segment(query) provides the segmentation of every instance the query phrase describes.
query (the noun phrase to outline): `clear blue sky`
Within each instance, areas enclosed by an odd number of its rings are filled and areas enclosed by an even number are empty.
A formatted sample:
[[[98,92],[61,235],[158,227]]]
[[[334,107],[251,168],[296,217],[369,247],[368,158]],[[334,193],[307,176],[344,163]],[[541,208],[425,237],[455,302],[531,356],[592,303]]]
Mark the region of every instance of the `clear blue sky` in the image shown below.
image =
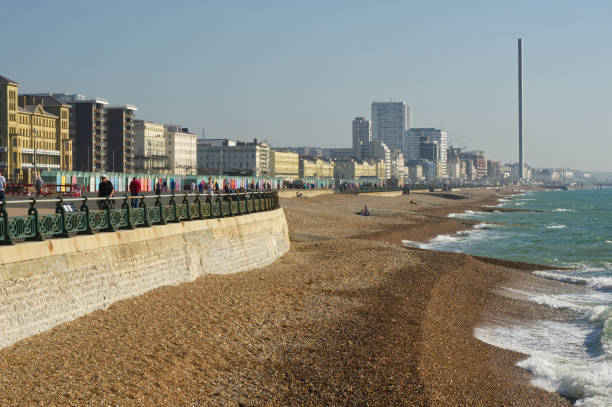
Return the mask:
[[[445,127],[453,144],[486,151],[491,159],[517,161],[517,128],[516,39],[521,36],[525,42],[525,125],[527,162],[535,166],[562,166],[612,171],[612,55],[610,51],[612,3],[605,1],[305,1],[112,1],[63,1],[6,2],[2,7],[0,74],[22,83],[21,91],[68,92],[108,98],[112,104],[133,104],[139,107],[138,117],[152,121],[181,123],[200,135],[203,127],[207,137],[268,140],[274,145],[350,146],[351,122],[355,116],[370,116],[370,105],[373,100],[403,100],[412,106],[415,127]]]

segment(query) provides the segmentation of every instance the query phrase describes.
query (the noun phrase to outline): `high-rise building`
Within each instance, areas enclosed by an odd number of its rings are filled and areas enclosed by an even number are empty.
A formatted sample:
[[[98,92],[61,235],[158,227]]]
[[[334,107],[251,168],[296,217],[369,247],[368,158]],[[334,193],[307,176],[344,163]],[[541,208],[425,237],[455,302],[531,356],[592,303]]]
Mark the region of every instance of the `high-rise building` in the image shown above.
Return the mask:
[[[406,159],[411,160],[417,160],[423,158],[421,152],[421,142],[428,139],[432,141],[437,141],[439,148],[439,153],[442,170],[438,176],[442,178],[446,177],[447,149],[447,133],[443,130],[432,128],[411,128],[405,132],[404,150],[402,150]]]
[[[412,125],[411,108],[403,102],[373,102],[371,108],[372,132],[373,139],[382,141],[392,150],[398,149],[404,152],[404,137],[405,133]]]
[[[132,172],[136,169],[135,164],[134,123],[134,112],[138,110],[135,106],[129,105],[123,106],[112,106],[106,108],[108,125],[107,130],[109,165],[110,169],[114,172]]]
[[[355,155],[355,157],[358,157],[359,151],[359,146],[364,143],[372,142],[372,125],[371,121],[367,120],[363,117],[356,117],[352,123],[352,144]]]
[[[108,163],[108,148],[106,107],[109,104],[107,100],[99,98],[90,99],[85,96],[76,94],[52,93],[51,95],[71,105],[70,114],[70,139],[72,140],[73,152],[73,169],[79,171],[87,171],[100,172],[109,170]]]

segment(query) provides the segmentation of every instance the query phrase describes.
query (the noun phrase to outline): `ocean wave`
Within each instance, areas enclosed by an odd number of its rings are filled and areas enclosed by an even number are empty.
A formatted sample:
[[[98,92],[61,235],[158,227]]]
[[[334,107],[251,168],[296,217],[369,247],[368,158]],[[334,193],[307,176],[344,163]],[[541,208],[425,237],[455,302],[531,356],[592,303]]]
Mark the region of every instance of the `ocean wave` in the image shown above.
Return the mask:
[[[566,228],[567,226],[568,225],[558,224],[552,224],[554,225],[550,225],[546,226],[546,229],[557,229]]]
[[[573,212],[573,210],[572,209],[560,208],[555,208],[557,209],[553,209],[552,212]]]
[[[488,325],[477,327],[474,331],[475,338],[491,345],[525,354],[529,356],[516,365],[533,373],[532,384],[545,390],[557,392],[565,396],[577,399],[576,406],[609,406],[612,402],[612,360],[604,354],[593,358],[582,348],[591,331],[588,327],[567,323],[542,320],[531,323],[503,326]]]
[[[609,240],[604,241],[608,244],[612,244],[612,241],[610,240]]]
[[[601,290],[605,290],[612,289],[612,277],[579,276],[568,274],[563,274],[558,272],[540,271],[534,271],[532,274],[545,278],[568,283],[585,285],[586,287]]]
[[[501,202],[510,202],[510,200],[508,199],[500,198],[496,201]]]
[[[463,213],[451,213],[447,215],[447,217],[452,218],[460,218],[475,215],[485,214],[485,212],[479,211],[467,210]]]
[[[402,244],[406,247],[417,248],[422,248],[423,243],[409,240],[401,240]]]

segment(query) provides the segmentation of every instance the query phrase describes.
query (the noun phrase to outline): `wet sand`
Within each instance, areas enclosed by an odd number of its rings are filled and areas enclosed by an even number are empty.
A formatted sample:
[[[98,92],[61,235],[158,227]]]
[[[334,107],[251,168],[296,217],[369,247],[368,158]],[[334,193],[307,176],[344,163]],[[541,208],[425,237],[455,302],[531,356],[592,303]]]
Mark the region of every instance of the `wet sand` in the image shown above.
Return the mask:
[[[427,240],[441,233],[451,233],[469,226],[445,215],[494,203],[498,197],[493,190],[475,190],[469,199],[452,199],[424,194],[396,197],[334,195],[282,200],[293,241],[290,252],[268,267],[231,275],[202,277],[193,282],[159,289],[83,317],[0,351],[0,406],[42,405],[237,406],[279,405],[474,406],[570,406],[566,399],[531,386],[529,374],[514,365],[524,356],[485,345],[473,337],[473,329],[491,315],[506,315],[523,306],[522,315],[541,309],[498,295],[499,286],[528,283],[535,278],[524,272],[534,266],[401,247],[400,240]],[[367,203],[373,216],[363,217],[354,214]]]

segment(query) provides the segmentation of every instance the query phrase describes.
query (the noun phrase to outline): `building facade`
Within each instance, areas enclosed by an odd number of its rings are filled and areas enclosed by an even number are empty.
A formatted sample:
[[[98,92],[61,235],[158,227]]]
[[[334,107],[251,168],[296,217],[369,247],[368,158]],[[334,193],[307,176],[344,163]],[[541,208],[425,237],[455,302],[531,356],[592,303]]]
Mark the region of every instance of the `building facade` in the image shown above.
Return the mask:
[[[109,163],[110,170],[114,172],[134,172],[136,168],[135,161],[134,120],[134,112],[138,110],[135,106],[129,105],[123,106],[112,106],[106,108],[107,116],[107,132]]]
[[[281,151],[273,150],[270,154],[270,172],[272,176],[279,177],[284,179],[293,181],[299,177],[299,157],[297,153],[286,151]]]
[[[169,160],[166,153],[165,132],[165,125],[141,120],[134,120],[134,138],[135,154],[134,156],[136,171],[140,172],[157,173],[165,174],[170,172]]]
[[[179,125],[165,125],[165,146],[170,168],[170,173],[180,175],[197,175],[197,150],[196,146],[197,135],[189,133],[188,128],[183,128]]]
[[[352,123],[352,144],[355,157],[358,157],[360,149],[361,144],[367,143],[372,141],[372,125],[371,121],[367,120],[363,117],[356,117]]]
[[[383,160],[375,161],[376,160],[366,161],[358,161],[351,159],[349,160],[344,160],[336,161],[334,167],[334,178],[337,180],[358,180],[362,179],[379,180],[384,180],[386,177],[386,167]]]
[[[72,146],[68,138],[69,128],[69,112],[70,106],[54,98],[36,98],[24,95],[18,96],[18,89],[20,84],[0,75],[0,167],[4,172],[7,180],[14,182],[33,183],[40,171],[47,170],[71,169],[72,159]]]
[[[373,160],[377,161],[380,160],[384,161],[385,165],[386,171],[384,178],[391,178],[391,152],[385,143],[379,140],[375,141],[367,142],[360,145],[358,157],[356,157],[360,160]]]
[[[417,160],[425,158],[422,153],[421,148],[423,141],[437,142],[439,150],[439,159],[442,165],[442,171],[439,175],[440,178],[445,178],[447,175],[446,163],[447,165],[447,133],[443,130],[432,128],[411,128],[405,132],[404,150],[402,150],[406,159],[409,160]]]
[[[108,165],[108,147],[106,107],[109,101],[99,98],[95,98],[91,99],[79,94],[54,93],[49,95],[71,105],[70,114],[70,138],[72,142],[73,152],[73,170],[80,171],[103,172],[109,170]]]
[[[299,158],[299,178],[303,179],[306,178],[314,178],[327,179],[334,178],[334,161],[321,158],[317,156],[311,157],[303,156]]]
[[[238,174],[256,176],[270,175],[271,171],[270,166],[270,161],[271,151],[269,145],[266,141],[259,142],[255,138],[253,142],[238,142],[232,143],[232,140],[227,140],[223,142],[208,143],[208,139],[200,139],[198,143],[197,156],[198,167],[202,170],[202,173],[217,174]]]
[[[372,139],[382,141],[392,150],[400,149],[404,153],[404,137],[405,133],[412,125],[411,108],[403,102],[373,102],[371,106],[372,132]]]

